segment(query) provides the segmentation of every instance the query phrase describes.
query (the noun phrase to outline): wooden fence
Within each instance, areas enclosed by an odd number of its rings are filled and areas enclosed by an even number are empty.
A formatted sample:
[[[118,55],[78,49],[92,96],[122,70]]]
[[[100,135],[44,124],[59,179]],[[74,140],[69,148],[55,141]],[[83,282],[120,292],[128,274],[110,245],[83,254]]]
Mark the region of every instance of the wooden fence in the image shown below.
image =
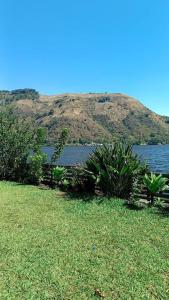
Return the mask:
[[[47,163],[44,167],[44,172],[45,176],[44,177],[44,181],[45,183],[49,183],[51,180],[51,168],[55,167],[52,165],[47,165]],[[157,193],[155,196],[159,198],[163,201],[169,203],[169,189],[163,192]],[[69,179],[71,179],[75,172],[78,167],[79,166],[73,166],[71,167],[69,166],[64,168],[68,169],[67,170],[66,178]],[[145,188],[137,195],[141,198],[140,199],[148,200],[148,194],[146,189]],[[165,177],[169,179],[169,174],[161,174]],[[158,175],[160,174],[155,174]]]
[[[164,192],[157,193],[156,192],[155,197],[160,198],[160,200],[165,201],[163,202],[168,202],[169,204],[169,190],[167,190]],[[139,196],[141,200],[142,199],[148,200],[148,194],[146,190],[142,190],[144,191],[140,191],[142,192],[138,194],[138,198]]]

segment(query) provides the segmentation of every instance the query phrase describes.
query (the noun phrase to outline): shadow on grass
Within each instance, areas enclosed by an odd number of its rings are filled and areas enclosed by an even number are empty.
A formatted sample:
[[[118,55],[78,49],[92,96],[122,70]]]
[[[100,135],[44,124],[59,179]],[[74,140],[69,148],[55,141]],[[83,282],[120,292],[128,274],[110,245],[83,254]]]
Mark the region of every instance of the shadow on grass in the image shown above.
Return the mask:
[[[26,184],[22,182],[18,182],[10,180],[6,180],[2,181],[2,182],[10,184],[15,187],[16,186],[24,186],[28,184],[26,182]]]
[[[53,188],[49,185],[45,184],[41,184],[37,186],[39,187],[38,188],[42,190],[54,190],[54,188]]]
[[[141,211],[145,209],[149,209],[149,213],[150,212],[153,214],[160,215],[162,217],[169,217],[169,205],[164,207],[160,206],[152,206],[148,204],[147,205],[142,203],[138,204],[131,204],[126,201],[123,205],[128,209],[130,210],[137,211]]]
[[[162,217],[169,217],[169,206],[165,206],[167,207],[157,207],[155,213],[161,216]]]
[[[162,217],[169,217],[169,203],[168,205],[164,207],[156,206],[152,207],[149,205],[145,203],[137,203],[139,204],[130,203],[126,200],[118,198],[115,199],[121,201],[122,205],[128,210],[137,212],[142,211],[145,209],[149,209],[149,213],[150,212],[153,214],[157,214],[161,216]],[[102,195],[93,194],[81,192],[68,192],[70,193],[66,193],[66,200],[68,201],[72,200],[81,201],[88,203],[95,201],[97,204],[101,204],[105,201],[112,201],[113,203],[113,198]]]
[[[130,203],[126,201],[126,203],[125,201],[123,205],[127,208],[127,209],[135,211],[140,211],[146,208],[145,206],[138,204]]]
[[[10,181],[11,184],[12,182],[12,186],[25,186],[23,187],[28,186],[30,186],[35,187],[39,189],[46,190],[48,190],[53,189],[49,186],[44,184],[41,184],[37,185],[39,184],[34,184],[30,182],[18,182]]]
[[[107,197],[98,195],[96,194],[91,193],[77,192],[67,192],[66,195],[66,197],[68,201],[73,200],[77,200],[82,201],[87,203],[95,201],[96,202],[99,204],[103,203],[104,201],[108,199]]]

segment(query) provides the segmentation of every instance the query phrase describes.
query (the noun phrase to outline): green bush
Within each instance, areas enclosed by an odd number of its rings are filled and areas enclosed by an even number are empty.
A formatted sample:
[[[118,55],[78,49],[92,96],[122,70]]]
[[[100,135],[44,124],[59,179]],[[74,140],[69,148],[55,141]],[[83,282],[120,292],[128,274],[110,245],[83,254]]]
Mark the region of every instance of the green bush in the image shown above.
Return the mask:
[[[29,118],[23,118],[19,116],[15,113],[14,109],[10,108],[6,108],[2,107],[2,111],[0,113],[0,178],[20,181],[24,179],[26,175],[27,167],[27,162],[28,156],[35,143],[35,137],[36,131],[34,126]]]
[[[59,186],[62,182],[63,183],[64,180],[67,172],[67,170],[63,167],[62,167],[57,166],[53,168],[52,171],[52,176],[54,183],[58,184]]]
[[[47,157],[46,154],[42,153],[38,153],[30,157],[29,168],[29,180],[30,182],[38,185],[43,179],[43,166],[46,161]]]
[[[61,186],[62,190],[67,191],[69,190],[70,186],[70,181],[67,179],[63,179],[62,184],[61,182]]]
[[[95,181],[95,184],[98,185],[105,194],[122,198],[129,199],[133,191],[133,186],[136,181],[136,178],[140,178],[141,175],[146,173],[147,167],[141,163],[137,156],[133,154],[132,150],[132,146],[126,145],[122,143],[118,142],[112,145],[106,145],[97,148],[95,152],[91,155],[86,163],[86,167],[85,170],[90,174],[91,182]]]
[[[154,203],[156,193],[165,191],[165,190],[169,188],[168,184],[167,186],[168,180],[168,179],[164,177],[160,174],[161,175],[156,175],[152,173],[150,175],[146,174],[145,175],[143,180],[144,182],[144,184],[147,189],[151,204],[153,205]]]
[[[41,128],[37,128],[35,136],[35,141],[33,149],[33,155],[29,157],[29,180],[31,183],[38,184],[43,180],[43,166],[44,164],[47,160],[47,155],[42,152],[41,148],[45,141],[46,134],[45,129],[40,127]]]
[[[91,172],[87,170],[82,167],[77,167],[72,169],[72,174],[70,182],[70,186],[72,191],[75,192],[92,193],[94,192],[95,188],[95,177]]]

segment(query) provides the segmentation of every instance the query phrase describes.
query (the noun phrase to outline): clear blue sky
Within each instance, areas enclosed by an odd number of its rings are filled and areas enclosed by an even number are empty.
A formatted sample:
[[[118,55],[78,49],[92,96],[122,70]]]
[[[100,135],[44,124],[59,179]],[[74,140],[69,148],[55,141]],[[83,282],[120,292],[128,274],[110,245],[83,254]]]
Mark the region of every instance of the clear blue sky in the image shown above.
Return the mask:
[[[137,98],[150,108],[159,113],[169,115],[169,0],[55,0],[0,0],[1,13],[0,22],[0,89],[12,89],[28,87],[36,89],[44,94],[54,94],[64,92],[119,92],[128,94]]]

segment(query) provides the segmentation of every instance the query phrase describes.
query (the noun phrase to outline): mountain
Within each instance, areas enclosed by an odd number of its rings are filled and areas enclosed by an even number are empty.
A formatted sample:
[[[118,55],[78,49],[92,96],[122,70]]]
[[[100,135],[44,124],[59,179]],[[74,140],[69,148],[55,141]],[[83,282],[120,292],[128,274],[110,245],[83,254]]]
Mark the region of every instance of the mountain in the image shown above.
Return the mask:
[[[20,114],[32,116],[40,126],[46,127],[48,131],[48,141],[53,142],[57,137],[61,127],[68,127],[70,130],[70,142],[79,142],[83,143],[90,142],[97,142],[111,141],[117,138],[127,140],[133,143],[169,143],[169,118],[161,116],[153,112],[149,109],[145,107],[142,103],[130,96],[118,93],[104,94],[99,93],[79,94],[64,94],[49,96],[39,95],[34,89],[22,89],[24,90],[6,91],[0,91],[0,104],[3,105],[12,103]]]

